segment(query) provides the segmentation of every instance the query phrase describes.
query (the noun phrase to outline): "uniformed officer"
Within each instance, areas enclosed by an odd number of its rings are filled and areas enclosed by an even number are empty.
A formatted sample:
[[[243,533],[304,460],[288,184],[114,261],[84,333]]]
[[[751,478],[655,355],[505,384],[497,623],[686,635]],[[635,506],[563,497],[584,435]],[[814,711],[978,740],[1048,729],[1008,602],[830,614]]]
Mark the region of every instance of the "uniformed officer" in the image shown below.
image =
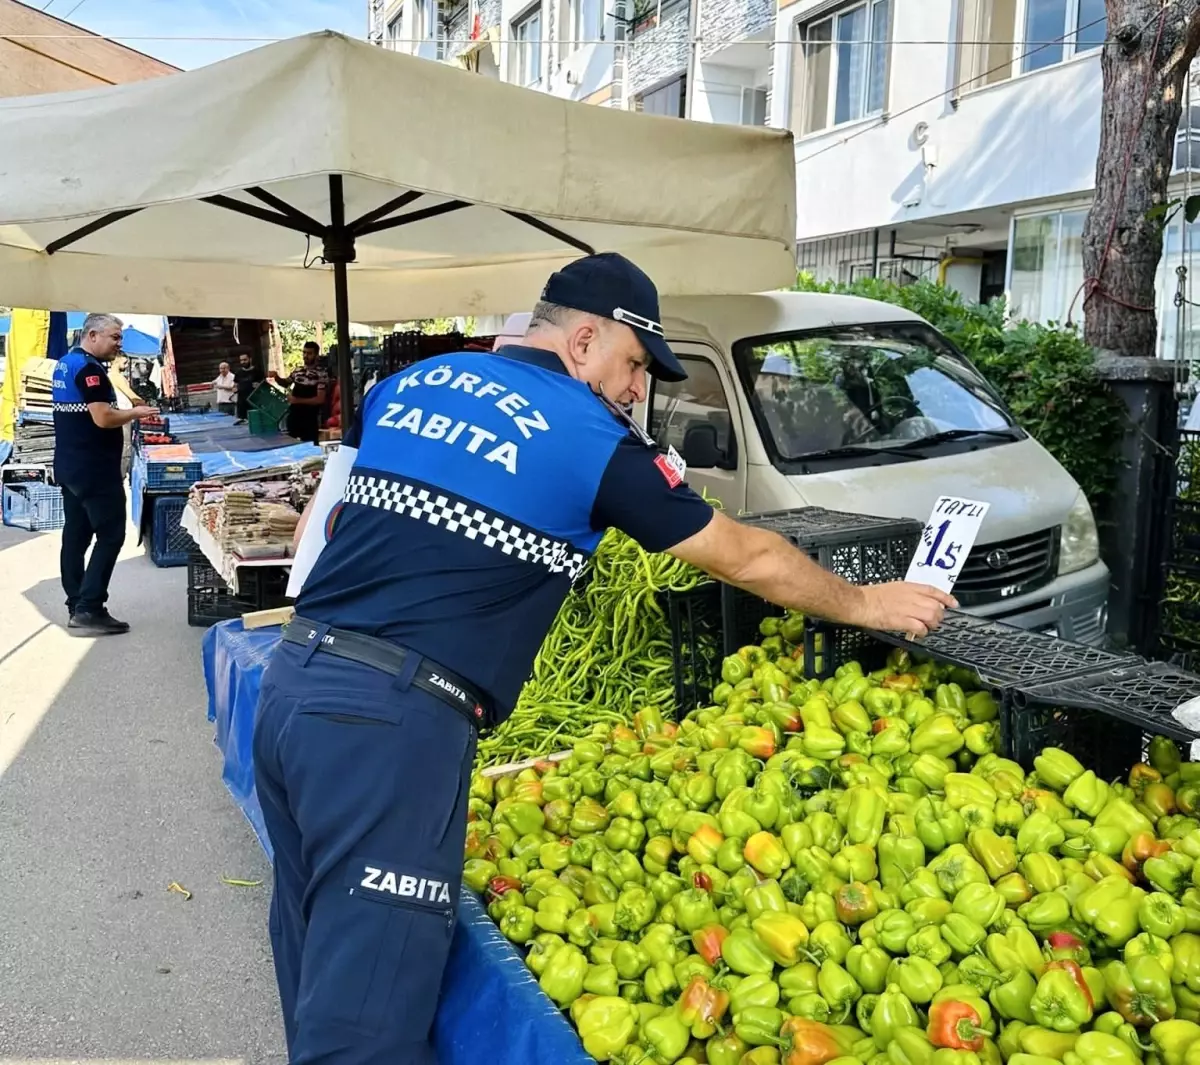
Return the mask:
[[[121,353],[122,321],[109,314],[91,314],[85,319],[77,346],[56,363],[52,381],[53,414],[55,434],[54,474],[62,492],[65,518],[60,557],[60,572],[69,614],[68,629],[73,636],[117,635],[128,631],[130,625],[111,616],[105,607],[110,579],[126,535],[126,514],[122,472],[123,426],[157,411],[140,403],[124,411],[116,408],[116,394],[108,373],[109,365]],[[85,556],[94,539],[94,546],[85,568]]]
[[[274,851],[274,887],[270,925],[291,1064],[298,1065],[408,1065],[435,1061],[428,1041],[452,934],[462,866],[468,784],[479,726],[497,723],[509,714],[559,606],[608,527],[619,527],[650,551],[665,551],[780,604],[844,623],[921,633],[938,624],[951,598],[933,589],[904,583],[857,589],[820,568],[774,533],[742,526],[716,512],[682,483],[680,468],[622,418],[621,406],[644,398],[646,373],[671,382],[686,376],[664,340],[654,283],[625,258],[607,253],[579,260],[550,277],[523,341],[493,354],[460,354],[425,360],[381,382],[366,397],[359,417],[328,465],[301,543],[327,537],[298,597],[295,617],[265,674],[254,745],[257,791]]]

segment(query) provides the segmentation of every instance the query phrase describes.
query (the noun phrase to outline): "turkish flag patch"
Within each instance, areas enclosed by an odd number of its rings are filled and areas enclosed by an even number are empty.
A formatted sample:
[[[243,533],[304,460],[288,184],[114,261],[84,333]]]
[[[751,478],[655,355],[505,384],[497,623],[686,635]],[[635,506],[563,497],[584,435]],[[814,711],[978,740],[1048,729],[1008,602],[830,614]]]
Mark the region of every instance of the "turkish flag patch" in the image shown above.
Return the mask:
[[[672,489],[678,486],[683,480],[682,476],[666,455],[659,454],[654,460],[654,463],[663,475],[668,484]]]
[[[85,379],[85,384],[89,387],[95,387],[99,386],[100,382],[99,376],[87,376]]]

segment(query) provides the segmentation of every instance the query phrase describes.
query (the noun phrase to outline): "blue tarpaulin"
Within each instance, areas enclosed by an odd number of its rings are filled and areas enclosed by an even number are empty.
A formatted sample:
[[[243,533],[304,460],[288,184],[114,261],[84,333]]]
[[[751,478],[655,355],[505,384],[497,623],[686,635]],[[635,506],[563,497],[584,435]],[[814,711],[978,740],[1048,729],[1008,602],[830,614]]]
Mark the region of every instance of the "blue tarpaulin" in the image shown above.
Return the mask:
[[[543,994],[515,948],[499,932],[476,896],[465,887],[461,893],[457,924],[445,975],[433,1035],[441,1065],[476,1065],[485,1058],[493,1065],[526,1065],[530,1062],[553,1062],[557,1065],[594,1065],[565,1018]],[[277,627],[245,631],[239,619],[211,627],[203,636],[202,659],[208,694],[208,717],[215,725],[215,741],[223,756],[223,780],[267,852],[271,853],[254,788],[252,757],[252,733],[262,674],[280,635]]]

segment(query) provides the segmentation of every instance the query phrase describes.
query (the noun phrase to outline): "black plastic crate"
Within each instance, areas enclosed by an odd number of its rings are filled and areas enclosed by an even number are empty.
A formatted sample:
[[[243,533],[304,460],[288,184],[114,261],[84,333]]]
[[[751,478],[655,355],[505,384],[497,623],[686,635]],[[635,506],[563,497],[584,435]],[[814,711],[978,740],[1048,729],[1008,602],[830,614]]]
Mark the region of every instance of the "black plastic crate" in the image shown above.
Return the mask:
[[[1088,674],[1021,687],[1014,695],[1015,703],[1059,705],[1098,711],[1110,722],[1126,722],[1147,735],[1163,735],[1182,742],[1200,739],[1200,734],[1180,724],[1171,714],[1177,707],[1200,696],[1200,677],[1171,664],[1130,657],[1119,667],[1098,670]]]
[[[194,548],[194,542],[190,534],[180,526],[180,519],[187,505],[187,497],[180,495],[168,495],[151,498],[151,534],[148,542],[151,561],[160,568],[185,566]]]
[[[210,565],[205,557],[197,552],[188,558],[188,625],[204,627],[241,616],[245,613],[287,605],[286,588],[289,573],[286,569],[273,567],[247,567],[239,572],[239,593],[232,593],[219,573]]]
[[[720,601],[721,597],[720,585],[714,582],[704,584],[685,592],[667,592],[665,606],[671,633],[676,715],[680,720],[693,709],[710,704],[712,690],[720,681],[722,654]]]
[[[862,585],[888,582],[903,579],[918,545],[923,527],[921,522],[908,519],[893,519],[809,507],[741,516],[738,520],[745,524],[777,532],[827,570],[854,584]],[[735,653],[739,647],[757,641],[760,622],[766,617],[779,614],[779,607],[743,590],[725,584],[722,589],[722,608],[725,654]]]
[[[1169,539],[1166,547],[1168,561],[1178,563],[1200,566],[1200,503],[1191,499],[1177,499],[1170,500],[1168,514]],[[1200,493],[1200,483],[1192,486],[1193,493]]]
[[[804,640],[804,660],[806,677],[824,680],[833,675],[838,667],[850,661],[858,661],[867,672],[883,666],[888,649],[886,645],[880,643],[875,635],[869,631],[808,618],[805,623]]]
[[[1003,754],[1030,769],[1035,758],[1045,747],[1057,747],[1067,750],[1103,779],[1110,781],[1125,777],[1132,765],[1141,760],[1147,737],[1141,728],[1129,722],[1113,719],[1101,710],[1041,703],[1017,692],[1008,692],[1001,700],[1001,733]]]
[[[1116,668],[1130,661],[1129,657],[1086,645],[1069,642],[1050,635],[1020,628],[955,611],[948,611],[940,627],[923,638],[910,640],[897,633],[876,633],[881,640],[945,662],[975,671],[985,683],[1003,687],[1044,682],[1106,668]]]

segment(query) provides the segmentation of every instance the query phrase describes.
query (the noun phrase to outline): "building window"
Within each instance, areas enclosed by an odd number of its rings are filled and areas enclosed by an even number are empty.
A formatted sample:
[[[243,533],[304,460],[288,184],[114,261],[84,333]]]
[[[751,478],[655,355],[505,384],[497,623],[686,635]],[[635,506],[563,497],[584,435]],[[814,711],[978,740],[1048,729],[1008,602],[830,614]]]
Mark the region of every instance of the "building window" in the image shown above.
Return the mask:
[[[645,113],[681,118],[685,118],[686,100],[686,74],[637,97],[638,109]]]
[[[793,53],[799,61],[794,66],[791,91],[792,128],[806,134],[880,113],[884,110],[887,93],[891,0],[869,0],[840,10],[829,17],[797,27],[798,37]]]
[[[602,39],[602,29],[601,20],[603,15],[602,0],[568,0],[568,15],[567,26],[569,47],[567,51],[574,51],[586,44],[594,43]]]
[[[532,12],[512,24],[512,30],[514,53],[514,73],[510,80],[520,85],[531,86],[541,81],[542,56],[541,15],[540,8],[535,8]]]
[[[1087,208],[1017,218],[1014,222],[1011,244],[1009,290],[1011,312],[1016,318],[1042,322],[1064,322],[1074,300],[1074,319],[1078,321],[1082,314],[1080,289],[1084,280],[1082,260],[1082,235]]]
[[[386,47],[391,50],[399,50],[399,43],[402,38],[402,26],[403,18],[402,14],[398,14],[388,21],[386,28]]]
[[[765,126],[767,122],[767,90],[763,88],[742,87],[741,92],[741,108],[740,121],[742,125],[757,126]]]
[[[1107,35],[1105,0],[963,0],[960,16],[958,90],[968,91],[1008,79],[1016,73],[1033,71],[1057,64],[1068,58],[1094,50],[1102,45]]]
[[[1200,171],[1200,104],[1191,104],[1184,109],[1176,135],[1173,169],[1179,171],[1189,170]]]

